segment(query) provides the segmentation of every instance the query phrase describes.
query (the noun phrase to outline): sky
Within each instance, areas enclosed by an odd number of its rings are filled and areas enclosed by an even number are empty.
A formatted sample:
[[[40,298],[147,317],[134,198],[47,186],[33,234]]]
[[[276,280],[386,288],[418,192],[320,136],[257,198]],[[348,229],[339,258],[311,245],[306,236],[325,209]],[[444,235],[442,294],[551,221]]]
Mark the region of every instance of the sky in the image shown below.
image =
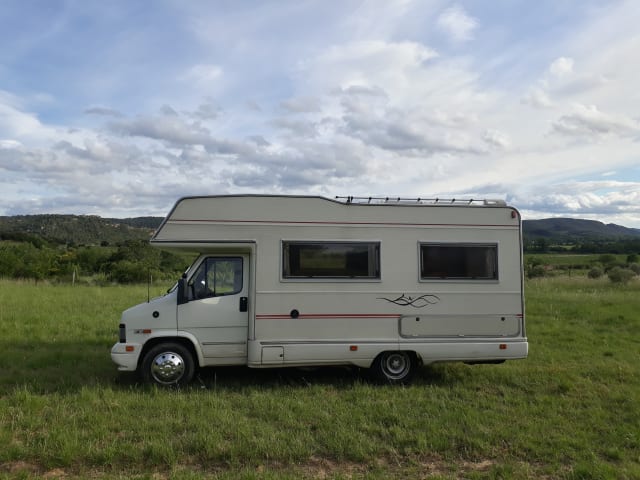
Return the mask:
[[[576,217],[640,228],[640,3],[636,1],[548,0],[445,1],[437,0],[316,0],[231,1],[213,0],[2,0],[0,12],[0,215],[59,213],[100,215],[106,217],[164,216],[181,196],[255,193],[336,196],[380,196],[503,199],[520,210],[525,218]]]

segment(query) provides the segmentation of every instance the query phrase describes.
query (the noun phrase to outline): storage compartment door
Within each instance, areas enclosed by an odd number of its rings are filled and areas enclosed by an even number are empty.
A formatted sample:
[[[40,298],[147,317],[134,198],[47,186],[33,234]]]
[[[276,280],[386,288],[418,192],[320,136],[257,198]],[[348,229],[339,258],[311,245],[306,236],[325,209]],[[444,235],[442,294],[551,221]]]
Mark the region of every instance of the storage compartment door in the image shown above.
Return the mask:
[[[280,346],[270,346],[262,348],[262,364],[280,364],[284,363],[284,348]]]

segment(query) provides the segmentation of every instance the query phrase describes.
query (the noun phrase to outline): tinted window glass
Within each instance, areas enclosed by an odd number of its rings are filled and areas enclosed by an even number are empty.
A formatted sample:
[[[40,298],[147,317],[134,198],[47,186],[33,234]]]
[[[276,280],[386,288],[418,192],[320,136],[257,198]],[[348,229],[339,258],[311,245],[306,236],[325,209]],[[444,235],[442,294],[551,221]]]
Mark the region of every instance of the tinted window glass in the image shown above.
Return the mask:
[[[498,279],[497,256],[497,245],[466,245],[454,244],[450,245],[436,244],[422,244],[420,248],[421,264],[421,279],[453,279],[494,280]]]
[[[379,243],[371,242],[283,242],[283,278],[366,278],[373,279],[380,278],[379,265]]]

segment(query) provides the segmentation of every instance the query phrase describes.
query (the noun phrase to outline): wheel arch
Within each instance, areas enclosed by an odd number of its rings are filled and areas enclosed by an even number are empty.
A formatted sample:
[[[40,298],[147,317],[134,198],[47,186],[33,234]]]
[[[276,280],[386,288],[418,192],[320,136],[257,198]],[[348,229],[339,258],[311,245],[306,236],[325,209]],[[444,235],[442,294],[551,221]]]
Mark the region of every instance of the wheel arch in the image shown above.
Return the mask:
[[[377,355],[372,363],[370,370],[375,379],[379,382],[395,384],[403,384],[410,383],[417,369],[423,365],[422,359],[416,351],[409,349],[404,349],[400,348],[398,349],[384,350]],[[408,362],[406,373],[393,379],[394,372],[389,370],[390,363],[385,366],[388,359],[397,354],[406,354]],[[400,375],[401,372],[396,372]]]
[[[197,367],[201,367],[203,364],[203,358],[201,350],[199,349],[197,340],[190,335],[186,335],[182,336],[162,336],[154,337],[146,341],[138,358],[137,368],[140,369],[144,358],[148,351],[157,345],[168,342],[174,342],[180,344],[189,350],[193,357],[197,362]]]
[[[412,360],[419,367],[423,365],[423,360],[420,354],[414,350],[402,348],[397,349],[387,349],[380,352],[375,356],[370,365],[373,366],[377,360],[378,361],[381,356],[390,352],[404,352],[410,355]]]

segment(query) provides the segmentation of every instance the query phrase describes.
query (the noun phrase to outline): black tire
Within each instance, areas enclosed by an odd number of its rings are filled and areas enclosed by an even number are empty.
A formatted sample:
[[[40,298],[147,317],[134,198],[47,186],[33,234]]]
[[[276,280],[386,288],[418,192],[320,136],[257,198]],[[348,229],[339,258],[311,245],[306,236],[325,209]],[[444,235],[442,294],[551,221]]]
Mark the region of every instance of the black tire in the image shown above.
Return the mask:
[[[380,383],[391,384],[406,384],[410,382],[415,372],[417,365],[417,358],[412,352],[400,351],[386,351],[377,356],[372,366],[372,372],[374,376]]]
[[[195,365],[193,356],[190,350],[182,344],[175,342],[166,342],[153,346],[144,356],[141,365],[141,376],[143,381],[148,384],[153,384],[164,387],[186,386],[192,380],[195,370]]]

